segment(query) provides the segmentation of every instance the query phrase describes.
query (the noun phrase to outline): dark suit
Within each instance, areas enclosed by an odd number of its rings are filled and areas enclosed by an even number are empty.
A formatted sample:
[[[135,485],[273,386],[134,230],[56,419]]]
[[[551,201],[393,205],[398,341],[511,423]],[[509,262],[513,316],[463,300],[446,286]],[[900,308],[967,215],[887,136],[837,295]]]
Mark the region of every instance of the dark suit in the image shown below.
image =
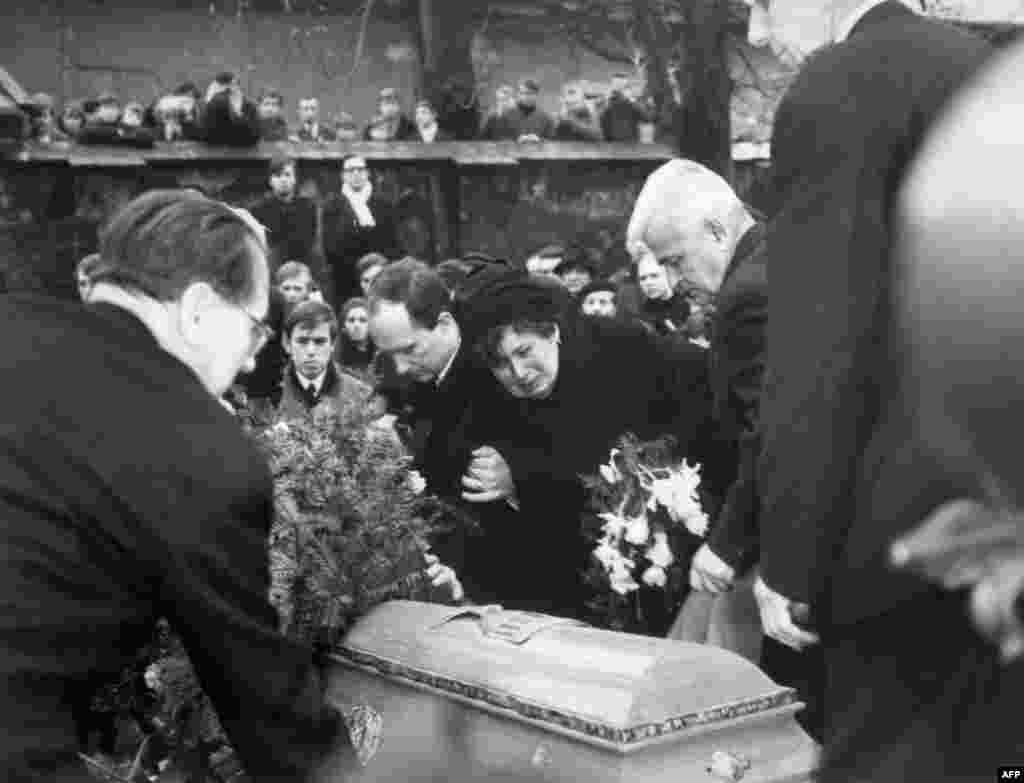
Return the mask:
[[[469,599],[478,603],[506,602],[510,609],[514,605],[508,600],[515,597],[515,577],[509,578],[501,545],[510,530],[515,530],[516,512],[504,501],[476,504],[461,500],[464,489],[461,480],[469,467],[474,449],[491,444],[494,427],[480,413],[488,409],[487,401],[497,393],[496,382],[487,370],[476,365],[470,358],[469,347],[463,344],[458,350],[452,365],[440,383],[417,384],[412,394],[413,432],[410,445],[416,466],[427,481],[428,491],[447,500],[455,510],[454,529],[433,541],[433,549],[443,562],[453,566],[459,574]]]
[[[964,643],[969,636],[957,598],[945,598],[920,580],[886,569],[886,551],[891,539],[919,522],[944,500],[976,491],[972,478],[955,474],[924,448],[910,425],[898,379],[902,359],[892,336],[892,205],[907,166],[929,126],[953,93],[989,55],[987,44],[944,24],[918,16],[898,2],[886,2],[870,10],[855,26],[848,40],[813,56],[792,84],[776,115],[772,144],[775,185],[781,205],[766,239],[772,313],[768,326],[766,384],[762,405],[763,452],[758,479],[761,497],[761,566],[764,582],[792,600],[811,601],[822,637],[826,662],[826,780],[925,780],[919,768],[885,768],[899,734],[923,713],[931,731],[929,754],[949,780],[970,765],[973,775],[991,775],[991,756],[959,748],[963,714],[941,707],[943,689],[962,659],[982,654],[980,646]]]
[[[296,195],[290,201],[285,201],[271,194],[256,205],[252,210],[253,216],[267,228],[267,240],[272,252],[271,265],[273,269],[288,261],[295,260],[312,266],[317,227],[317,212],[315,203],[310,199]]]
[[[255,104],[248,100],[243,100],[241,113],[237,115],[231,111],[229,93],[223,92],[214,96],[206,105],[202,113],[203,141],[210,145],[227,146],[254,146],[259,143],[261,131],[259,115]]]
[[[372,227],[360,227],[352,206],[344,195],[334,194],[323,207],[322,227],[324,256],[333,279],[335,299],[339,313],[343,303],[349,298],[362,295],[355,266],[360,258],[369,252],[379,252],[392,259],[398,254],[397,231],[393,207],[385,200],[372,194],[367,204],[376,224]]]
[[[714,415],[723,437],[738,442],[738,465],[735,478],[726,495],[722,511],[711,532],[708,543],[715,553],[738,571],[753,563],[757,557],[758,507],[756,476],[760,446],[759,407],[762,387],[767,316],[767,272],[762,243],[764,228],[758,225],[749,230],[738,245],[715,300],[715,309],[709,353],[710,367],[709,378],[713,397]]]
[[[167,617],[185,642],[196,671],[250,775],[257,780],[299,780],[344,731],[335,711],[324,708],[320,675],[311,651],[281,637],[267,595],[269,584],[266,542],[272,509],[271,481],[264,459],[190,369],[161,349],[146,327],[128,312],[109,305],[83,306],[42,297],[12,296],[0,301],[0,324],[12,339],[0,362],[6,409],[0,428],[0,591],[5,605],[0,615],[0,690],[5,696],[0,718],[0,775],[3,780],[89,781],[90,777],[78,759],[74,714],[83,708],[96,675],[114,676],[149,636],[158,617]]]

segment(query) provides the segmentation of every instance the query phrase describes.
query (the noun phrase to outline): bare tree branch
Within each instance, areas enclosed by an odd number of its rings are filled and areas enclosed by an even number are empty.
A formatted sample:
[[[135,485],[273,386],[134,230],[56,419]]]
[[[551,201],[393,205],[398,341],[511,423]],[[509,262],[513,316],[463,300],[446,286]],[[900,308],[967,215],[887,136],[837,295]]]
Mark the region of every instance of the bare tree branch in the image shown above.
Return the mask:
[[[349,88],[362,63],[368,26],[372,13],[375,0],[366,0],[362,13],[359,31],[356,43],[353,59],[353,64],[350,71],[344,78],[344,88]]]

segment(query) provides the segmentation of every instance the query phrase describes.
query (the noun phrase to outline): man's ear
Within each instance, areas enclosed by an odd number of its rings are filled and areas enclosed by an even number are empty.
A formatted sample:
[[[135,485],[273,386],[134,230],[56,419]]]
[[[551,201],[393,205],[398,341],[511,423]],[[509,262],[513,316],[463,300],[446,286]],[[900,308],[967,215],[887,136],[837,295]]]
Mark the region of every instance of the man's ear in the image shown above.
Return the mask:
[[[552,339],[555,344],[561,344],[561,337],[560,328],[558,324],[554,324],[554,331]]]
[[[182,292],[177,310],[178,326],[180,333],[189,345],[197,345],[204,341],[203,331],[204,321],[210,317],[212,308],[216,303],[217,295],[209,284],[204,282],[193,282]]]
[[[727,236],[727,232],[723,223],[716,218],[709,218],[704,221],[706,230],[712,235],[717,242],[723,242]]]

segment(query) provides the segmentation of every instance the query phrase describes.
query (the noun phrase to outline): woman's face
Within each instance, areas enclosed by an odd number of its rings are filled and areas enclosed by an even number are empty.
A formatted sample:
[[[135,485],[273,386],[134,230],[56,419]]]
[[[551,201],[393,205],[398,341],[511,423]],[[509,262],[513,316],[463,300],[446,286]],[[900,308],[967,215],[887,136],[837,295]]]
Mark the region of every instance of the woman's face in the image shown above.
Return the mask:
[[[368,337],[368,314],[365,308],[359,307],[353,307],[348,313],[345,318],[344,325],[345,332],[350,340],[355,343],[364,343]]]
[[[557,379],[559,364],[559,346],[557,329],[551,337],[545,337],[534,332],[519,332],[506,326],[497,350],[498,362],[491,368],[495,377],[513,397],[528,399],[539,399],[547,397],[553,389]]]
[[[646,255],[637,264],[637,281],[645,298],[655,300],[667,299],[671,297],[672,291],[665,268],[652,256]]]

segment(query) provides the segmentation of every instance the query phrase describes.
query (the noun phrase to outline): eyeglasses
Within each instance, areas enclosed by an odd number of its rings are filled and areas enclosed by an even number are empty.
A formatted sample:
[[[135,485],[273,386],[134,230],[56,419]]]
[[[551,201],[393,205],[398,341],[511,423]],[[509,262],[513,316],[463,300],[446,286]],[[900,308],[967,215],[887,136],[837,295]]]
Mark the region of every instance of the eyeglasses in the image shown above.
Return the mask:
[[[251,324],[251,338],[255,346],[254,350],[258,350],[264,346],[275,334],[274,330],[266,323],[262,320],[257,318],[250,313],[248,309],[236,303],[231,304],[245,314]]]

